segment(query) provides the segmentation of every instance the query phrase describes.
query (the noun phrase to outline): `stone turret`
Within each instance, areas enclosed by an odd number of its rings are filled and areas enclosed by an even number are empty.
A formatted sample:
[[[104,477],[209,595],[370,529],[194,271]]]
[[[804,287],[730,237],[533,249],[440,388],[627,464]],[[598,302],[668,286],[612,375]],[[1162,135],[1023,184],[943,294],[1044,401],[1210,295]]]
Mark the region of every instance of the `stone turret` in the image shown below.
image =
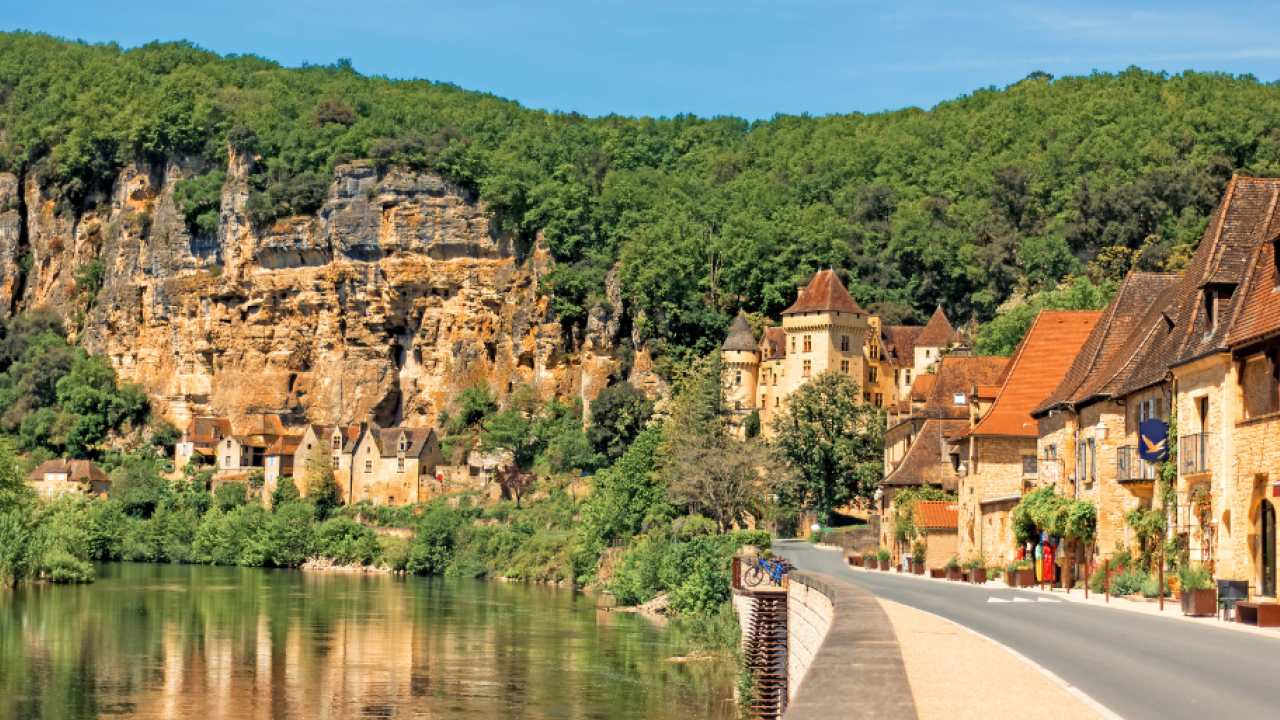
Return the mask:
[[[725,371],[726,397],[727,404],[736,410],[756,408],[757,383],[760,360],[759,345],[752,333],[744,313],[740,310],[721,349],[723,366]]]

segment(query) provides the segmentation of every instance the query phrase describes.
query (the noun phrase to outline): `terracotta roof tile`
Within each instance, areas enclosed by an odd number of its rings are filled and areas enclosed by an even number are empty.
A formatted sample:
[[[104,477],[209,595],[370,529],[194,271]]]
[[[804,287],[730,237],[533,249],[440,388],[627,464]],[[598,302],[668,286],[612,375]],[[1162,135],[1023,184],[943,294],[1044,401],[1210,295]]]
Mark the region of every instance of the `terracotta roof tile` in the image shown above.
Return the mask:
[[[900,367],[914,367],[914,351],[917,339],[923,328],[916,326],[887,326],[882,329],[882,345],[890,362]]]
[[[1169,290],[1177,286],[1182,276],[1163,273],[1130,273],[1123,282],[1073,361],[1058,387],[1031,413],[1038,418],[1056,406],[1063,408],[1077,406],[1105,396],[1120,383],[1135,356],[1139,354],[1145,338],[1149,336],[1152,323],[1161,322],[1159,313],[1152,313],[1152,308],[1165,309],[1173,300]]]
[[[987,415],[966,434],[970,436],[1037,436],[1037,424],[1030,414],[1058,386],[1101,315],[1101,311],[1054,311],[1042,310],[1011,358],[1001,377],[1001,391]]]
[[[762,357],[766,359],[772,359],[785,357],[785,350],[786,334],[784,329],[780,327],[766,327],[759,346],[762,353]]]
[[[958,518],[959,507],[958,503],[951,501],[918,501],[916,507],[917,524],[921,529],[931,530],[957,529],[959,525]]]
[[[823,270],[818,272],[807,286],[800,290],[796,302],[781,314],[786,315],[804,312],[818,312],[835,311],[866,315],[866,311],[859,307],[849,294],[844,286],[832,270]]]
[[[296,452],[302,441],[302,436],[289,435],[280,437],[266,450],[266,455],[292,455]]]
[[[48,460],[37,466],[27,477],[33,480],[42,481],[46,473],[64,473],[68,475],[69,481],[79,481],[87,479],[91,481],[110,482],[109,477],[89,460]]]
[[[944,347],[953,339],[954,331],[941,307],[938,307],[929,321],[914,342],[915,346]]]
[[[969,416],[968,399],[974,385],[993,383],[998,379],[1009,362],[1009,358],[977,356],[945,356],[939,363],[935,375],[921,376],[920,380],[930,377],[935,379],[929,384],[923,412],[930,417],[942,417],[966,420]],[[956,395],[963,395],[961,405],[955,405]],[[916,389],[913,385],[913,396]]]
[[[897,467],[885,477],[881,484],[887,486],[918,486],[928,484],[952,490],[958,483],[958,479],[943,452],[944,445],[948,445],[950,436],[964,429],[967,424],[965,420],[948,420],[926,419]]]

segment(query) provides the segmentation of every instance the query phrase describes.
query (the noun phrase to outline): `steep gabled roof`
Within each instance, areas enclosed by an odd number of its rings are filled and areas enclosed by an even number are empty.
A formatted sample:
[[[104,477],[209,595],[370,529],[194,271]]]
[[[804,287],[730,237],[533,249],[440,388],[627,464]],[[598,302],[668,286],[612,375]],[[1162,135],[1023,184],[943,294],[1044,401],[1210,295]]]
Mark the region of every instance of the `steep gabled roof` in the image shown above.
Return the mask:
[[[406,440],[405,457],[415,457],[421,455],[428,440],[434,436],[435,431],[431,428],[386,428],[377,431],[377,436],[380,441],[380,449],[382,457],[395,457],[399,455],[399,442],[402,437]]]
[[[914,367],[914,349],[923,328],[918,326],[887,326],[882,329],[882,345],[890,362],[895,365],[902,367]]]
[[[1126,277],[1078,353],[1059,385],[1031,414],[1038,418],[1054,408],[1067,408],[1081,405],[1103,396],[1110,396],[1108,390],[1118,386],[1143,344],[1142,340],[1149,336],[1152,323],[1162,322],[1159,315],[1150,313],[1153,307],[1165,309],[1172,300],[1171,287],[1175,289],[1182,276],[1164,273],[1134,273]]]
[[[1037,424],[1031,414],[1058,386],[1101,315],[1101,311],[1054,311],[1042,310],[1011,358],[998,383],[1002,387],[990,410],[982,420],[968,432],[968,436],[1037,436]]]
[[[188,426],[186,432],[188,440],[194,442],[212,442],[233,434],[232,425],[230,419],[210,417],[192,418]]]
[[[914,345],[923,347],[945,347],[953,339],[954,331],[940,305],[916,339]]]
[[[937,378],[935,375],[922,375],[917,377],[911,387],[910,399],[914,402],[916,401],[923,402],[927,400],[932,389],[933,385]]]
[[[764,359],[773,359],[785,357],[785,350],[786,334],[784,329],[780,327],[766,327],[759,345],[760,350]]]
[[[844,286],[832,270],[823,270],[818,272],[807,286],[800,290],[796,302],[781,314],[786,315],[807,312],[821,312],[832,311],[866,315],[866,311],[859,307],[849,294]]]
[[[950,436],[964,429],[967,424],[965,420],[948,420],[926,419],[897,467],[880,483],[885,486],[910,486],[917,487],[923,484],[947,487],[957,482],[957,477],[948,463],[944,465],[943,448]]]
[[[1280,292],[1275,289],[1280,286],[1280,274],[1277,270],[1276,244],[1280,231],[1280,209],[1271,214],[1268,225],[1262,233],[1255,238],[1255,254],[1252,260],[1246,285],[1241,291],[1241,304],[1233,326],[1229,331],[1227,345],[1239,346],[1280,333]]]
[[[945,356],[938,364],[936,375],[921,376],[921,380],[931,377],[935,379],[928,385],[925,408],[921,411],[931,417],[940,417],[956,419],[967,419],[969,415],[968,398],[974,385],[990,384],[998,379],[1009,362],[1009,358],[978,356]],[[964,402],[957,406],[955,400],[957,394],[964,396]],[[913,385],[913,397],[916,389]]]
[[[721,348],[722,351],[757,352],[760,344],[755,340],[744,313],[740,310],[729,331],[728,335]]]

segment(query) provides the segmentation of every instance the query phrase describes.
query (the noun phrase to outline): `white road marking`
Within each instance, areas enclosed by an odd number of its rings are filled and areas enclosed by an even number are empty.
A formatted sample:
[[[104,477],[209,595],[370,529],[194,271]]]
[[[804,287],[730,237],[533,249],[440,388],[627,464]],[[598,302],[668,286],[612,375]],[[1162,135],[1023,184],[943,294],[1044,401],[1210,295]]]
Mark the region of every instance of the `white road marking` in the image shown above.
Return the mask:
[[[990,603],[1006,603],[1011,602],[1011,600],[993,597],[990,597],[988,601]]]

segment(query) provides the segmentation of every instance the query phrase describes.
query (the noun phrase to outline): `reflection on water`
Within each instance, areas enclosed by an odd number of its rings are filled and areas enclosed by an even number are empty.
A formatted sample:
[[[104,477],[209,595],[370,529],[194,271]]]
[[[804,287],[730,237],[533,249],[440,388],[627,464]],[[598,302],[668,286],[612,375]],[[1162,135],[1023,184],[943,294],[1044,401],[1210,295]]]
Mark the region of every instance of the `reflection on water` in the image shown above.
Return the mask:
[[[637,615],[599,611],[596,598],[565,589],[520,583],[438,580],[292,571],[119,563],[98,566],[98,583],[75,587],[42,586],[0,594],[0,718],[85,718],[107,716],[217,719],[262,718],[733,718],[729,661],[665,662],[682,649],[673,642],[677,627],[658,628]]]

